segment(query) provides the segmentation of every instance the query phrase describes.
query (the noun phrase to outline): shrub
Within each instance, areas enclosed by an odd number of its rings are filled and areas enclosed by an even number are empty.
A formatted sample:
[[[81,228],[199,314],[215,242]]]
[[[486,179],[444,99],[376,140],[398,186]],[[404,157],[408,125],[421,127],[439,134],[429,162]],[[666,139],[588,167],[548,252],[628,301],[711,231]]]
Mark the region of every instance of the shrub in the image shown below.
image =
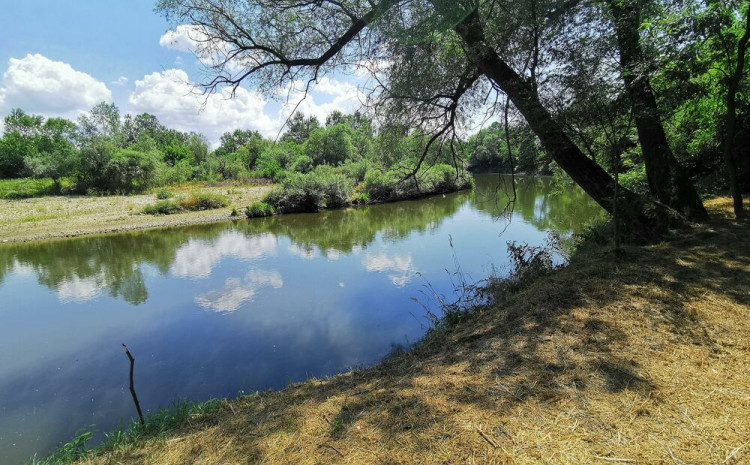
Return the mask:
[[[291,165],[290,169],[295,172],[306,173],[310,172],[313,168],[313,159],[305,155],[301,155],[294,159]]]
[[[368,171],[369,164],[366,159],[360,161],[348,161],[344,164],[341,167],[342,172],[357,183],[363,182]]]
[[[225,207],[230,203],[227,198],[219,194],[205,193],[200,193],[198,194],[194,194],[186,198],[180,199],[179,204],[181,208],[185,210],[196,211],[215,209]]]
[[[422,177],[422,190],[426,193],[441,193],[452,192],[461,189],[467,188],[471,186],[470,178],[467,177],[461,172],[457,175],[455,168],[449,165],[443,164],[437,164],[431,167],[426,168]]]
[[[365,192],[366,192],[371,200],[376,201],[385,201],[390,200],[393,196],[398,180],[394,173],[388,172],[382,172],[378,170],[369,170],[365,175],[363,183]]]
[[[266,198],[266,202],[274,206],[276,210],[284,213],[291,212],[314,212],[326,208],[337,208],[347,205],[352,189],[352,182],[343,175],[336,172],[331,167],[327,169],[319,169],[307,174],[291,174],[284,179],[281,186],[270,193]]]
[[[355,192],[350,200],[350,203],[354,205],[362,205],[366,204],[370,202],[370,198],[367,192]]]
[[[118,192],[129,193],[137,191],[141,191],[150,186],[154,182],[157,166],[156,156],[150,153],[146,153],[130,150],[119,150],[109,161],[105,169],[106,177],[106,182],[105,189],[111,192]]]
[[[256,202],[247,207],[245,213],[248,218],[264,217],[268,216],[272,216],[275,212],[274,207],[264,202]]]
[[[162,200],[152,204],[148,205],[143,208],[142,212],[146,214],[155,215],[168,215],[178,213],[183,210],[181,206],[175,201],[171,200]]]
[[[172,166],[159,162],[157,171],[155,184],[163,186],[165,185],[180,184],[186,183],[194,177],[196,169],[193,165],[191,165],[189,160],[180,160]]]
[[[163,188],[158,190],[156,194],[156,198],[159,200],[164,200],[168,199],[172,197],[172,193],[168,190]]]

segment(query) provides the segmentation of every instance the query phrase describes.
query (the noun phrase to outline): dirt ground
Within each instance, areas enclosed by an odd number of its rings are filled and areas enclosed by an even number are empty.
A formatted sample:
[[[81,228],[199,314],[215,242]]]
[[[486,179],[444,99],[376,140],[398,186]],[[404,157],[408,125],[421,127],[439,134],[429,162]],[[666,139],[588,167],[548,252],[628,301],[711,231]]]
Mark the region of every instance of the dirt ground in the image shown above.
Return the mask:
[[[44,197],[20,200],[0,200],[0,242],[21,242],[95,234],[111,233],[124,231],[215,222],[230,219],[231,208],[236,208],[242,218],[245,207],[261,199],[272,188],[268,186],[230,186],[226,187],[185,187],[171,190],[177,196],[208,192],[225,195],[231,201],[228,207],[215,210],[189,212],[164,216],[145,215],[141,213],[144,206],[156,202],[154,194],[142,195],[94,197],[82,196],[66,196]]]

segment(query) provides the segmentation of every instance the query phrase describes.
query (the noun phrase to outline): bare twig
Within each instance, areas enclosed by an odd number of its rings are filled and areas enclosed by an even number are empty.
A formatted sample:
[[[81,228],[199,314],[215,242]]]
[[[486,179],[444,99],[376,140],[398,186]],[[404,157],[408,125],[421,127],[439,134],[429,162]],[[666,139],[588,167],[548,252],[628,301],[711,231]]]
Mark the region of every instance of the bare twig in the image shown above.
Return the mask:
[[[129,387],[133,401],[135,405],[139,418],[141,424],[144,425],[145,423],[144,417],[141,408],[134,386],[134,365],[135,361],[127,346],[123,342],[122,346],[124,347],[126,355],[130,361],[129,380]]]
[[[496,449],[500,447],[496,442],[477,427],[478,428],[475,428],[476,432],[486,441]]]

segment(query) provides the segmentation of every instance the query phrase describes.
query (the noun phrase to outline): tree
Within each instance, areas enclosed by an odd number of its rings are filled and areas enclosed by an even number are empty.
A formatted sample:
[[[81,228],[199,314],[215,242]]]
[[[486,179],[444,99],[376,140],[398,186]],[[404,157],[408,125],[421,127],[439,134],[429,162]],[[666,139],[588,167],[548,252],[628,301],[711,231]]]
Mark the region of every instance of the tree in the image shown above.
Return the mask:
[[[35,152],[35,148],[32,142],[17,131],[4,134],[0,141],[0,178],[15,178],[23,176],[27,174],[27,166],[25,160],[31,157]]]
[[[312,131],[304,146],[306,155],[310,157],[315,165],[325,164],[335,166],[339,165],[345,161],[352,158],[354,151],[354,145],[352,144],[351,129],[346,123],[340,123],[327,128],[317,128]]]
[[[303,113],[297,111],[288,123],[288,131],[281,137],[282,141],[292,141],[298,144],[303,144],[315,129],[320,128],[320,124],[316,117],[312,116],[306,118]]]
[[[733,71],[728,77],[726,100],[725,132],[723,142],[724,161],[730,190],[733,200],[734,213],[737,218],[744,216],[742,194],[739,182],[738,171],[733,155],[734,140],[736,135],[737,107],[737,96],[744,73],[746,55],[748,44],[750,40],[750,3],[746,7],[744,32],[737,42],[736,48],[736,57]]]
[[[27,162],[34,176],[40,178],[51,178],[57,190],[61,189],[61,179],[74,173],[78,169],[79,153],[73,143],[77,127],[73,122],[60,118],[49,118],[43,124],[35,139],[36,153],[28,157]]]
[[[697,192],[675,157],[668,143],[665,131],[661,121],[654,91],[651,85],[646,61],[639,34],[642,18],[642,0],[607,0],[616,31],[622,74],[626,89],[631,101],[634,117],[645,162],[650,189],[660,201],[678,211],[690,219],[698,221],[707,221],[708,215]]]
[[[208,70],[213,77],[205,86],[208,91],[223,86],[235,87],[250,81],[269,94],[305,78],[311,83],[331,70],[348,66],[352,63],[373,63],[381,85],[377,90],[376,108],[383,108],[403,122],[416,123],[429,138],[422,155],[409,175],[415,176],[433,145],[458,157],[457,126],[485,102],[488,90],[505,94],[523,116],[552,158],[592,197],[609,212],[613,210],[614,180],[573,142],[542,102],[536,83],[529,79],[522,58],[508,49],[520,29],[506,17],[507,8],[496,7],[496,2],[468,0],[384,0],[368,2],[353,1],[257,0],[235,3],[213,0],[160,0],[157,8],[174,22],[195,24],[208,37],[203,46],[216,49],[217,43],[228,53]],[[620,189],[620,197],[628,208],[620,214],[640,235],[653,237],[659,222],[646,215],[643,200],[626,189]],[[537,17],[559,22],[567,14],[569,2],[559,0],[538,5]],[[503,5],[516,11],[524,11],[523,1]]]
[[[39,115],[29,115],[19,108],[14,108],[4,119],[4,129],[6,133],[16,132],[25,137],[31,137],[35,136],[41,127],[44,121],[43,117]]]
[[[102,137],[114,139],[116,136],[121,135],[121,126],[120,115],[118,107],[113,103],[100,102],[91,109],[88,115],[81,115],[78,120],[79,132],[84,139],[90,139],[94,137]],[[124,141],[117,141],[119,145],[123,145]]]

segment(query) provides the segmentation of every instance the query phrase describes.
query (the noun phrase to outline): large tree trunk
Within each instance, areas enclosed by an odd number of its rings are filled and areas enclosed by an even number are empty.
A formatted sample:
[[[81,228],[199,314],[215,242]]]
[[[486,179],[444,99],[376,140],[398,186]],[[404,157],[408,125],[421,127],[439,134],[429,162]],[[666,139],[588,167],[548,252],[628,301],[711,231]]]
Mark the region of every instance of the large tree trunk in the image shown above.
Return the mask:
[[[522,114],[554,161],[586,192],[600,205],[611,214],[614,209],[614,192],[615,182],[601,167],[589,158],[575,145],[542,104],[533,85],[519,75],[485,42],[482,27],[475,11],[456,27],[456,31],[466,44],[469,54],[483,74],[503,90]],[[648,239],[653,239],[658,236],[661,218],[648,217],[645,213],[643,198],[620,186],[618,194],[621,202],[620,217],[632,227],[639,236]]]
[[[743,203],[742,195],[739,182],[738,170],[733,155],[733,145],[736,132],[736,97],[742,77],[744,73],[745,59],[748,43],[750,40],[750,10],[748,8],[746,20],[746,29],[737,46],[737,61],[735,70],[728,83],[726,103],[727,103],[727,110],[725,120],[725,131],[723,143],[724,159],[730,191],[732,197],[735,216],[739,218],[744,216]]]
[[[607,0],[612,14],[617,35],[622,72],[626,90],[631,100],[636,126],[644,158],[649,187],[658,200],[694,221],[708,221],[708,214],[693,184],[682,169],[670,148],[660,118],[655,96],[649,80],[639,34],[641,15],[640,0]]]

